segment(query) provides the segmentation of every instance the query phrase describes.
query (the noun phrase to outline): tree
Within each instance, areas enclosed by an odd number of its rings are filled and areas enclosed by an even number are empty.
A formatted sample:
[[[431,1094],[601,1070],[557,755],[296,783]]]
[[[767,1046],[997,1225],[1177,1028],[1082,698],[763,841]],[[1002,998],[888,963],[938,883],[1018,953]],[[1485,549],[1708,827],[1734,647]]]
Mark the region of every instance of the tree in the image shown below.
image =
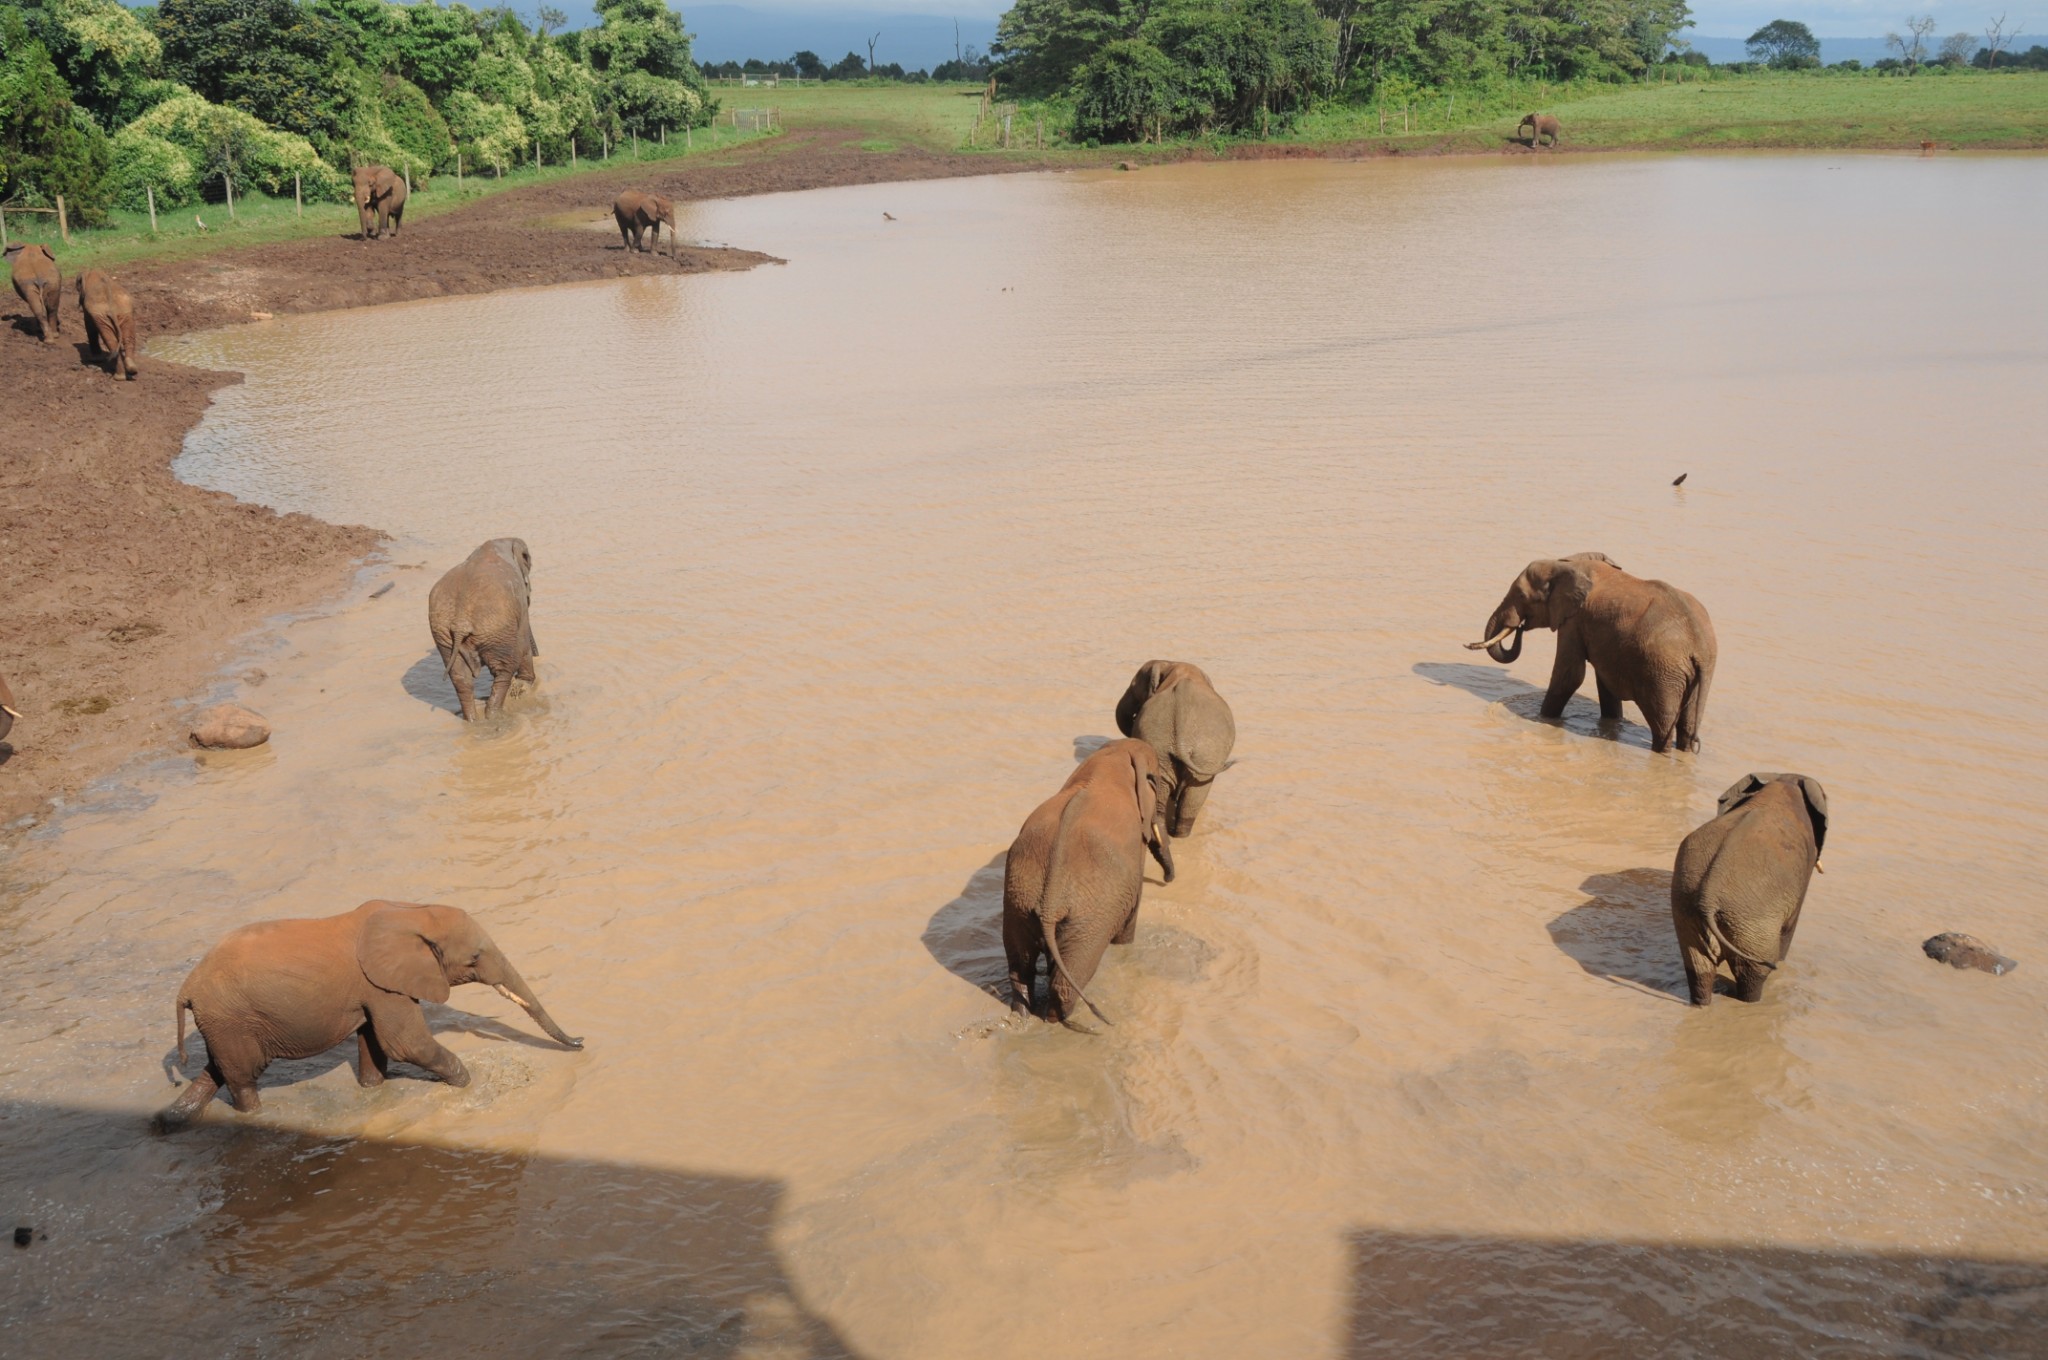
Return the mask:
[[[875,48],[880,36],[879,32],[868,39],[866,44],[868,49],[868,68],[871,73],[875,71]]]
[[[538,33],[544,38],[557,31],[564,29],[568,22],[568,16],[564,10],[543,4],[538,11]]]
[[[1957,32],[1943,39],[1936,58],[1936,63],[1943,66],[1960,67],[1967,64],[1977,45],[1976,36],[1965,32]]]
[[[827,68],[815,52],[808,50],[800,50],[792,56],[791,63],[797,75],[808,80],[821,80],[825,77]]]
[[[857,53],[849,51],[846,56],[827,70],[826,77],[835,80],[858,79],[866,74],[865,64]]]
[[[1908,35],[1903,37],[1894,31],[1886,35],[1886,42],[1889,47],[1900,54],[1900,59],[1910,75],[1924,61],[1926,52],[1926,40],[1936,27],[1938,22],[1932,15],[1921,17],[1908,15],[1905,24]]]
[[[304,135],[338,132],[341,118],[328,76],[342,55],[342,32],[326,18],[289,0],[161,0],[154,25],[161,42],[165,72],[211,102],[237,107],[268,124]]]
[[[475,30],[472,13],[460,6],[442,7],[430,0],[394,8],[404,16],[404,23],[393,41],[402,74],[441,105],[464,81],[482,54],[482,41]]]
[[[1750,59],[1781,69],[1789,64],[1789,59],[1806,59],[1817,63],[1820,56],[1820,44],[1807,25],[1796,21],[1777,19],[1759,28],[1747,38],[1746,47]]]
[[[1996,60],[2000,52],[2009,45],[2015,35],[2005,32],[2006,16],[2003,12],[1988,25],[1985,31],[1986,40],[1984,65],[1986,70],[1995,69]]]
[[[73,104],[71,93],[43,44],[32,37],[19,9],[0,8],[0,198],[50,201],[62,194],[73,220],[89,224],[101,220],[109,203],[108,174],[111,156],[105,135]]]

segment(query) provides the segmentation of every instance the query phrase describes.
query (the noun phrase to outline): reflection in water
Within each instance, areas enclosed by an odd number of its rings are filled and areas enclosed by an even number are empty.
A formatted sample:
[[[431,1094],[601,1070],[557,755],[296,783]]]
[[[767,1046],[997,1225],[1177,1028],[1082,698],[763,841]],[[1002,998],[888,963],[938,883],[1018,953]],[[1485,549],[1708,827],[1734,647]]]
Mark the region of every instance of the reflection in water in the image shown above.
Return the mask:
[[[589,1353],[766,1353],[769,1318],[811,1349],[892,1356],[1494,1354],[1601,1337],[1578,1354],[1967,1351],[2039,1304],[1953,1259],[2048,1260],[2048,1096],[2023,1062],[2048,1026],[2048,968],[1992,978],[1929,963],[1917,941],[1956,928],[2047,959],[2048,731],[2037,719],[2048,637],[2015,627],[2045,592],[2048,274],[2019,270],[2048,211],[2048,161],[1739,159],[1235,165],[893,185],[692,206],[684,233],[773,251],[788,266],[337,313],[158,344],[237,369],[179,466],[204,484],[402,535],[391,593],[288,628],[260,700],[277,733],[261,762],[165,761],[15,848],[0,874],[0,1097],[113,1111],[0,1131],[0,1198],[53,1229],[3,1282],[58,1355],[88,1322],[207,1331],[211,1258],[252,1237],[229,1316],[280,1317],[317,1348],[367,1313]],[[377,895],[471,910],[587,1049],[550,1052],[509,1002],[469,987],[429,1013],[476,1083],[397,1081],[367,1093],[334,1061],[272,1072],[260,1120],[215,1113],[195,1141],[145,1142],[178,981],[222,932],[253,918],[330,914]],[[1200,662],[1238,715],[1238,759],[1097,985],[1118,1024],[1096,1039],[1005,1020],[997,915],[1004,847],[1103,732],[1135,665],[1159,655]],[[1603,728],[1589,690],[1557,724],[1533,721],[1554,640],[1537,633],[1516,666],[1477,665],[1461,645],[1531,557],[1592,547],[1699,596],[1722,650],[1700,754],[1651,756],[1636,712]],[[1759,1006],[1684,1007],[1663,874],[1722,789],[1749,769],[1814,772],[1837,813],[1790,964]],[[424,651],[427,587],[480,540],[511,532],[533,544],[542,684],[497,722],[463,726]],[[1936,240],[1967,240],[1986,277],[1910,289]],[[348,434],[365,391],[404,413],[405,441],[368,447]],[[389,1203],[408,1265],[350,1236]],[[289,1148],[235,1172],[233,1146]],[[1539,238],[1544,267],[1503,274]]]

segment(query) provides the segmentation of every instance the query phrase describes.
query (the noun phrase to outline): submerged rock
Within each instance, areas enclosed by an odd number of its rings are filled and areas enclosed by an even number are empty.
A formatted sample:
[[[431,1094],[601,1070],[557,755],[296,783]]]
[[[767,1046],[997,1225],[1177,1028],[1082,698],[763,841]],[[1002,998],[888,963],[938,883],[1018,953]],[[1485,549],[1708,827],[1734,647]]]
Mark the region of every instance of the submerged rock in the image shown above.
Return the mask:
[[[232,703],[215,706],[198,715],[189,736],[194,746],[212,749],[244,749],[262,745],[270,739],[271,731],[265,719],[251,710]]]
[[[1967,934],[1956,932],[1944,932],[1924,941],[1923,950],[1931,958],[1958,968],[1973,968],[1999,976],[2018,967],[2016,961],[2002,955],[1987,943]]]

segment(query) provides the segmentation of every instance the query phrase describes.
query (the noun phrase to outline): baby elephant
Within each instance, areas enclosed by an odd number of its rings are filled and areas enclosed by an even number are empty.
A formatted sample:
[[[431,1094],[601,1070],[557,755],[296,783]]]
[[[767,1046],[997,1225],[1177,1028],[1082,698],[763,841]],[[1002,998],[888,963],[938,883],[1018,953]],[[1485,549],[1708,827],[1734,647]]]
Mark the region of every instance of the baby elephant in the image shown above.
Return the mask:
[[[61,336],[60,308],[61,298],[61,277],[53,255],[45,245],[30,243],[15,243],[6,247],[4,253],[10,264],[13,287],[28,308],[31,319],[36,323],[38,335],[46,343]]]
[[[1159,862],[1167,882],[1173,879],[1172,862],[1158,823],[1159,798],[1171,788],[1149,743],[1129,739],[1110,743],[1080,764],[1059,791],[1030,815],[1008,853],[1005,864],[1003,935],[1015,1011],[1037,1013],[1031,1001],[1040,954],[1050,955],[1048,1018],[1078,1029],[1071,1019],[1077,998],[1106,1023],[1113,1023],[1083,992],[1110,944],[1128,944],[1134,938],[1147,848]]]
[[[1560,127],[1558,119],[1552,115],[1529,113],[1518,126],[1518,132],[1529,129],[1525,139],[1526,145],[1535,146],[1540,138],[1548,136],[1551,146],[1556,144]]]
[[[375,900],[341,916],[261,922],[231,932],[204,957],[185,981],[177,1000],[179,1061],[185,1062],[185,1013],[188,1008],[207,1046],[207,1067],[155,1120],[159,1132],[175,1129],[199,1114],[224,1085],[240,1113],[260,1108],[256,1081],[272,1059],[312,1057],[355,1035],[358,1043],[358,1082],[367,1088],[382,1084],[393,1060],[413,1063],[460,1087],[469,1082],[466,1066],[431,1035],[418,1001],[446,1002],[452,986],[483,981],[521,1006],[552,1037],[573,1050],[583,1046],[554,1023],[533,992],[472,917],[457,908]]]
[[[132,297],[102,270],[88,268],[77,277],[76,285],[88,339],[95,354],[107,355],[109,373],[132,381],[137,375],[133,360],[136,347]]]
[[[1718,966],[1726,961],[1733,974],[1739,1000],[1758,1002],[1768,977],[1788,953],[1812,873],[1819,869],[1828,816],[1826,794],[1816,779],[1796,774],[1752,773],[1745,776],[1719,798],[1717,817],[1687,835],[1676,855],[1671,896],[1673,917],[1694,1006],[1710,1005]]]
[[[628,251],[659,251],[662,225],[667,224],[670,236],[670,255],[674,255],[677,246],[674,202],[666,196],[627,189],[615,198],[614,217]],[[643,236],[650,231],[652,240],[643,246]]]
[[[499,717],[515,679],[538,684],[533,662],[539,653],[530,622],[531,553],[522,539],[509,537],[489,540],[437,582],[429,594],[429,629],[459,700],[464,720],[473,721],[479,716],[474,684],[481,670],[489,669],[493,681],[485,715]]]
[[[1115,708],[1115,721],[1122,734],[1149,742],[1173,785],[1164,817],[1173,837],[1188,837],[1205,803],[1214,778],[1228,766],[1235,735],[1233,713],[1200,668],[1185,662],[1154,660],[1140,668]]]

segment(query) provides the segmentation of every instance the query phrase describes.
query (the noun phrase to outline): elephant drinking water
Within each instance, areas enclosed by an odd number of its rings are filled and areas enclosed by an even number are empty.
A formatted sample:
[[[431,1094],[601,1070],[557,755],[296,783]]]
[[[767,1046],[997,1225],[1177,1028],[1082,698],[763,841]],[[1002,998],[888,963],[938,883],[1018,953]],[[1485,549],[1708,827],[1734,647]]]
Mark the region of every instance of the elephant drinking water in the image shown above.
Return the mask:
[[[1521,572],[1485,625],[1483,641],[1466,645],[1505,665],[1519,658],[1523,629],[1543,626],[1557,632],[1556,657],[1541,712],[1546,719],[1559,718],[1590,667],[1594,670],[1602,720],[1620,719],[1622,702],[1634,701],[1642,711],[1655,751],[1695,751],[1717,656],[1716,634],[1700,601],[1664,582],[1634,578],[1602,554],[1590,552],[1532,562]]]

